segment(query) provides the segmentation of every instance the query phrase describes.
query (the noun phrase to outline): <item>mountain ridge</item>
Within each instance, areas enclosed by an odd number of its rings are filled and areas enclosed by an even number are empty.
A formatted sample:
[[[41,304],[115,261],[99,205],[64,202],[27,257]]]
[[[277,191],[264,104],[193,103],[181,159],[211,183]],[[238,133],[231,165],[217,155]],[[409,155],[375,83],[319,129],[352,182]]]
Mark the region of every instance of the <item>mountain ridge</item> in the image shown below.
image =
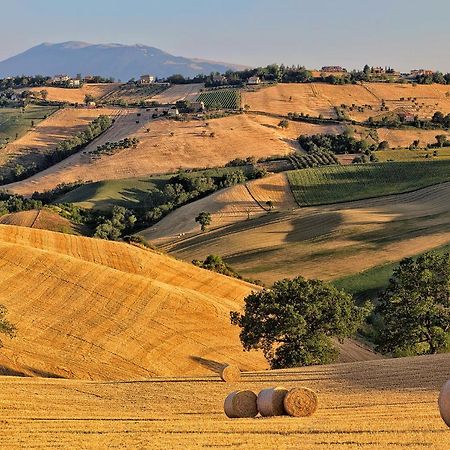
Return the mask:
[[[173,55],[158,48],[142,44],[136,44],[130,45],[117,43],[93,44],[82,41],[68,41],[59,43],[44,42],[28,49],[21,53],[0,61],[0,77],[24,75],[43,75],[50,76],[60,73],[66,73],[72,77],[79,73],[86,75],[98,75],[106,77],[112,77],[118,80],[127,81],[132,78],[136,78],[145,73],[150,73],[161,78],[178,73],[186,77],[192,77],[201,73],[206,74],[213,72],[224,72],[229,69],[238,70],[247,67],[241,65]]]

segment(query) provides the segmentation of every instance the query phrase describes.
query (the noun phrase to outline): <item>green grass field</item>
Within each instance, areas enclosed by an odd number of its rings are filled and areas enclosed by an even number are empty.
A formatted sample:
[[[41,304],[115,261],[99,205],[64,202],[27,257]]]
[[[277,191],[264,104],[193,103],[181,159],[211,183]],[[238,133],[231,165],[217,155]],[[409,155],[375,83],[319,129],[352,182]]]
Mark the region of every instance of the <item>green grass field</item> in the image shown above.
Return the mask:
[[[22,108],[0,108],[0,146],[7,143],[7,140],[12,141],[24,135],[31,127],[31,122],[34,121],[34,125],[36,125],[58,109],[57,107],[47,106],[27,105],[24,112],[23,112]]]
[[[295,199],[300,206],[307,206],[329,204],[375,197],[411,191],[435,184],[450,181],[450,160],[436,160],[432,161],[379,163],[345,166],[327,166],[286,172]]]
[[[54,203],[74,203],[81,207],[105,210],[111,209],[114,205],[123,206],[127,208],[139,207],[146,208],[146,201],[156,189],[163,189],[168,180],[175,175],[174,173],[165,175],[101,181],[85,184],[65,194],[57,199]],[[195,177],[200,175],[214,177],[218,177],[226,173],[240,169],[245,170],[245,168],[239,167],[227,167],[199,170],[186,173],[189,176]]]
[[[397,267],[399,262],[395,262],[377,266],[365,271],[358,273],[336,280],[332,282],[335,286],[348,292],[360,299],[375,297],[377,293],[386,288],[395,268]],[[432,250],[438,253],[443,253],[450,252],[450,243]]]
[[[217,90],[209,91],[201,93],[198,97],[196,101],[203,101],[206,108],[219,109],[239,109],[241,101],[240,100],[240,91],[237,89],[219,89]]]
[[[446,159],[450,159],[450,147],[443,147],[445,148],[431,149],[421,149],[415,150],[403,149],[399,149],[381,150],[376,152],[376,155],[381,162],[390,161],[427,161],[430,157],[434,160]],[[437,156],[433,156],[433,151],[437,151]]]

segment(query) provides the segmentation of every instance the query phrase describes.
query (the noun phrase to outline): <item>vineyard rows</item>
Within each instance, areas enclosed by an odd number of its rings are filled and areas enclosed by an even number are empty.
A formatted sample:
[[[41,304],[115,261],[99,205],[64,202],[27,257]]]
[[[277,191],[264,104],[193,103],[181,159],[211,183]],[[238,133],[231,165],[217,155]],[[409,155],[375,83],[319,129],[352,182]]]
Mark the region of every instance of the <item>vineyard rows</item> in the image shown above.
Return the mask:
[[[241,104],[240,90],[236,89],[224,89],[222,90],[218,90],[203,92],[198,96],[197,101],[202,101],[207,109],[239,109]]]
[[[450,181],[450,160],[437,160],[426,162],[398,162],[363,164],[345,166],[333,165],[287,172],[287,176],[296,201],[301,206],[327,204],[375,197],[411,191],[435,184]]]
[[[327,165],[338,165],[339,163],[334,154],[322,152],[323,153],[314,153],[306,155],[294,154],[289,156],[289,160],[295,169],[302,169],[322,166]]]

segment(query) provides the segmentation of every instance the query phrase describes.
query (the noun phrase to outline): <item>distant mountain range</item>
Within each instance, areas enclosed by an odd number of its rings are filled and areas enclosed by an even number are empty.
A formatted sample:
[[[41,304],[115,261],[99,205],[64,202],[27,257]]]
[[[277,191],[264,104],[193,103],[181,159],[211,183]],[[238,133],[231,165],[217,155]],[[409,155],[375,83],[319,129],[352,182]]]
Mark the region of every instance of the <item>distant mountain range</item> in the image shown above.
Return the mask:
[[[156,48],[139,44],[133,45],[111,44],[91,44],[83,42],[71,41],[57,44],[44,43],[29,49],[24,52],[0,62],[0,77],[23,75],[46,75],[65,74],[73,76],[79,73],[86,75],[98,75],[108,77],[113,77],[117,80],[126,81],[132,78],[137,78],[142,74],[150,74],[160,77],[165,77],[175,74],[192,77],[200,73],[207,74],[218,71],[222,73],[229,69],[238,70],[246,67],[238,65],[185,57],[175,56]]]

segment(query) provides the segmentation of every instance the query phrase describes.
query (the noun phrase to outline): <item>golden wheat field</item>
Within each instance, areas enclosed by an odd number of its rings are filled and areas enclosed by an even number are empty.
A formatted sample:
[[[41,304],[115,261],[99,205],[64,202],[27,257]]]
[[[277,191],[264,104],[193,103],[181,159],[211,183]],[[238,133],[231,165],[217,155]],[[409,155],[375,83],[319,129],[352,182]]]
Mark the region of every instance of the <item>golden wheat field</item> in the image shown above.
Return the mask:
[[[201,259],[212,253],[222,255],[240,274],[258,279],[270,284],[281,278],[302,275],[308,278],[335,279],[355,272],[355,267],[361,271],[383,263],[399,260],[445,244],[450,241],[450,214],[448,208],[450,193],[450,182],[409,193],[328,206],[301,208],[294,211],[288,210],[265,214],[250,220],[245,220],[202,234],[190,235],[164,240],[162,234],[157,235],[164,242],[162,248],[185,260]],[[189,205],[195,212],[195,202]],[[170,214],[159,225],[170,219]]]
[[[314,134],[322,131],[325,127],[306,124],[298,124],[285,131],[274,125],[273,119],[247,115],[238,115],[207,121],[208,126],[202,121],[181,122],[168,120],[150,120],[152,110],[142,113],[138,118],[136,110],[126,110],[112,127],[84,150],[45,170],[23,181],[6,186],[12,191],[25,195],[30,195],[36,190],[41,191],[53,188],[63,182],[73,182],[79,180],[97,180],[128,178],[143,175],[173,172],[181,168],[196,168],[221,166],[235,158],[253,156],[259,158],[274,155],[285,155],[297,148],[294,138],[304,130],[304,134]],[[113,155],[94,160],[89,155],[89,150],[106,141],[115,141],[126,137],[137,137],[140,141],[137,148],[125,149]],[[338,130],[339,126],[332,129]]]
[[[382,100],[391,112],[400,108],[422,117],[431,117],[436,110],[445,113],[450,112],[450,89],[445,85],[422,85],[378,83],[363,83],[355,85],[334,85],[323,83],[309,83],[305,84],[281,84],[253,91],[242,92],[242,104],[249,106],[251,110],[283,115],[294,112],[308,114],[315,117],[322,115],[326,118],[336,118],[335,107],[347,106],[345,111],[349,118],[359,121],[367,120],[371,116],[375,117],[386,112],[381,110]]]
[[[10,143],[0,151],[0,163],[3,164],[9,160],[12,156],[23,155],[30,155],[30,163],[33,158],[39,158],[41,154],[55,147],[58,143],[70,138],[78,132],[83,130],[88,124],[101,115],[108,115],[115,116],[120,112],[116,109],[108,108],[97,109],[77,108],[65,108],[57,111],[47,118],[38,124],[30,131],[20,138]]]
[[[44,209],[23,211],[7,214],[0,217],[0,224],[42,229],[59,232],[70,233],[76,233],[77,227],[67,219],[62,217],[55,212],[45,208]]]
[[[52,101],[83,104],[86,95],[92,95],[97,100],[118,88],[121,83],[106,83],[102,84],[85,84],[80,88],[43,87],[39,87],[28,89],[33,92],[38,93],[44,89],[48,92],[47,100]]]
[[[269,208],[266,204],[267,201],[272,200],[274,210],[288,210],[298,207],[290,193],[289,183],[284,172],[256,180],[226,188],[204,198],[181,207],[171,213],[155,225],[139,233],[147,239],[151,240],[158,244],[190,234],[197,234],[200,226],[195,221],[195,217],[202,211],[207,211],[211,213],[212,219],[211,229],[213,229],[266,214]]]
[[[10,319],[19,329],[17,338],[5,341],[5,346],[0,353],[0,364],[3,373],[20,373],[36,375],[109,380],[131,378],[137,379],[161,375],[178,375],[201,374],[209,371],[197,359],[202,358],[236,363],[246,370],[266,367],[266,362],[258,352],[244,355],[238,337],[238,330],[230,325],[229,311],[240,309],[244,295],[257,288],[247,283],[203,270],[161,254],[129,245],[22,227],[0,225],[0,303],[8,307]]]
[[[6,377],[0,378],[0,413],[2,445],[6,448],[132,448],[173,449],[184,448],[306,449],[319,450],[338,449],[351,450],[371,448],[380,449],[415,449],[446,450],[450,447],[450,431],[439,416],[437,401],[439,389],[450,376],[450,355],[444,355],[363,362],[274,371],[244,373],[240,382],[228,384],[221,382],[218,376],[213,374],[199,378],[159,378],[151,380],[101,382],[70,380],[33,379]],[[306,387],[314,389],[318,394],[319,408],[313,416],[306,418],[279,417],[247,419],[227,419],[223,412],[223,402],[227,394],[236,389],[250,389],[256,392],[269,386]]]

